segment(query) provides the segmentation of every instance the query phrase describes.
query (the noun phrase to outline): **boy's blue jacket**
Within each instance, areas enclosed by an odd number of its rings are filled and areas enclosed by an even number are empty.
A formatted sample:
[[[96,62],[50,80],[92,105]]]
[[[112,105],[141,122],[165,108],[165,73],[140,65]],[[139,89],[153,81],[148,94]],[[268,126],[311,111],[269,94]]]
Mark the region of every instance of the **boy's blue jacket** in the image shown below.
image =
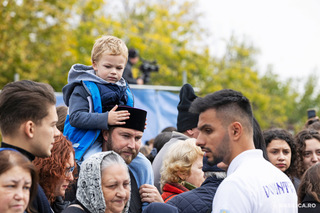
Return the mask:
[[[109,83],[97,76],[96,76],[92,66],[87,66],[79,64],[76,64],[72,66],[68,76],[68,84],[62,88],[64,102],[69,108],[69,112],[66,119],[64,130],[64,134],[73,144],[75,151],[75,157],[78,163],[81,163],[84,159],[86,155],[90,156],[90,152],[94,153],[100,151],[101,151],[101,142],[97,141],[98,138],[102,129],[108,129],[108,112],[104,110],[107,106],[114,105],[126,105],[133,106],[133,96],[130,89],[124,79],[122,78],[116,83]]]

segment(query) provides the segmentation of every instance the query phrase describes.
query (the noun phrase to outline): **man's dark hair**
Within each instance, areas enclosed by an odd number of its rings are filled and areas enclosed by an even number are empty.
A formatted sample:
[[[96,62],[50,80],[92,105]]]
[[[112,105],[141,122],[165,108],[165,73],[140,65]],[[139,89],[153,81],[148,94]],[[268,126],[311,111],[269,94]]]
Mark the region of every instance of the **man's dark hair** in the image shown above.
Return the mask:
[[[172,137],[172,132],[162,132],[158,134],[155,138],[153,147],[156,148],[158,153],[159,153],[162,148],[165,144],[165,143],[169,142],[169,141]]]
[[[48,84],[36,82],[28,80],[19,81],[6,84],[0,93],[0,128],[3,135],[12,135],[19,127],[23,122],[30,120],[38,124],[42,119],[48,115],[48,109],[49,105],[56,105],[56,99],[53,88]]]
[[[160,132],[168,132],[177,131],[177,128],[172,126],[170,126],[165,128]]]
[[[263,157],[267,160],[268,160],[268,158],[267,154],[265,141],[263,135],[263,133],[259,124],[255,117],[253,117],[253,138],[254,144],[256,149],[261,149],[263,153]]]
[[[130,58],[134,58],[139,57],[139,53],[136,49],[132,48],[130,49],[129,50],[128,57]]]
[[[253,127],[253,115],[251,105],[249,100],[239,92],[231,89],[224,89],[213,93],[209,94],[202,98],[199,97],[193,101],[190,108],[190,112],[195,113],[201,113],[209,109],[214,109],[217,113],[217,117],[221,118],[222,124],[226,125],[237,120],[242,122],[242,125],[246,128],[251,132]]]

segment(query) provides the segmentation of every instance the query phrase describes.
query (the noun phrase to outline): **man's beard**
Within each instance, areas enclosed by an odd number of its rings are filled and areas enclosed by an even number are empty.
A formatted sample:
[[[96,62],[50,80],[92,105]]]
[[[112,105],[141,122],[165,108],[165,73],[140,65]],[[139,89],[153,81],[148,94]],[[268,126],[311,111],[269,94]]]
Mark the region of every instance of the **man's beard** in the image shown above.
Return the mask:
[[[226,155],[230,154],[229,143],[229,138],[228,133],[226,133],[221,142],[219,147],[217,147],[217,149],[216,153],[218,153],[218,155],[217,156],[213,156],[213,160],[211,161],[208,160],[208,164],[212,166],[215,165],[216,165],[221,162],[225,159]]]
[[[111,134],[108,135],[108,139],[109,140],[105,141],[107,150],[110,151],[114,151],[120,155],[126,163],[126,164],[130,164],[132,160],[136,157],[138,153],[137,152],[135,149],[125,148],[122,150],[121,150],[114,148]],[[130,152],[133,154],[130,156],[123,155],[123,152]]]

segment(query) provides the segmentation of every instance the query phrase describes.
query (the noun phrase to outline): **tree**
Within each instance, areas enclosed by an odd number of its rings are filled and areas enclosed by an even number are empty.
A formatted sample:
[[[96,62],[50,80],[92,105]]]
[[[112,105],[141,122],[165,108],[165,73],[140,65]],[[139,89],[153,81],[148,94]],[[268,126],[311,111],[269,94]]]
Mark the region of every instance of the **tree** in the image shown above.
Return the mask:
[[[255,116],[263,129],[277,127],[299,129],[305,122],[307,108],[316,107],[320,100],[320,94],[317,88],[318,77],[313,75],[305,82],[303,91],[298,90],[301,83],[292,79],[283,82],[273,73],[271,68],[263,75],[259,77],[259,71],[256,67],[256,56],[259,52],[254,46],[247,41],[238,41],[233,35],[226,43],[226,53],[221,59],[210,56],[208,48],[204,42],[209,34],[199,23],[201,13],[197,9],[197,0],[124,0],[120,1],[92,0],[66,0],[62,1],[32,0],[27,1],[15,0],[4,0],[0,5],[0,87],[13,80],[14,73],[19,73],[21,79],[28,79],[50,83],[57,91],[61,91],[62,87],[67,83],[67,75],[71,65],[78,63],[91,65],[91,49],[96,39],[105,34],[114,35],[124,40],[129,48],[133,47],[139,50],[141,56],[148,60],[156,60],[160,67],[159,72],[152,73],[149,84],[160,85],[180,86],[182,82],[182,72],[187,71],[187,82],[201,89],[200,96],[225,88],[230,88],[240,91],[251,100]],[[141,74],[136,66],[135,74]]]
[[[37,81],[41,81],[49,83],[57,89],[62,85],[61,83],[65,81],[67,70],[60,69],[73,58],[69,51],[68,47],[69,27],[68,19],[70,16],[70,9],[76,0],[53,1],[35,0],[23,1],[13,0],[11,1],[3,1],[0,7],[0,64],[1,68],[0,73],[0,86],[12,81],[15,73],[19,74],[21,79],[29,79]]]
[[[202,78],[206,71],[209,63],[210,58],[208,48],[195,44],[198,39],[205,36],[205,32],[200,26],[198,22],[199,14],[195,11],[196,1],[187,1],[165,0],[163,1],[135,1],[135,3],[129,3],[129,1],[123,1],[124,11],[120,17],[118,22],[122,23],[122,33],[129,47],[133,47],[138,49],[144,59],[151,60],[156,60],[160,66],[159,73],[151,73],[151,84],[172,85],[182,85],[182,71],[188,71],[188,82],[197,86],[197,80]],[[196,45],[198,51],[194,51]]]

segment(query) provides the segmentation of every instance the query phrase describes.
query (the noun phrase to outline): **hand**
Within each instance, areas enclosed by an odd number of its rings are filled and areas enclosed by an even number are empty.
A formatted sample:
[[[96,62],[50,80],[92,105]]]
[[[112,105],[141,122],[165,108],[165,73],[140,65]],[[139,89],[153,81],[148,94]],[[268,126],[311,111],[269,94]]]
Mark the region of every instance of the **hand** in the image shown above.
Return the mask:
[[[116,110],[118,107],[118,105],[116,105],[109,111],[108,116],[108,125],[123,125],[127,122],[123,121],[129,119],[130,113],[126,110],[116,111]]]
[[[139,78],[137,80],[137,84],[139,85],[143,85],[144,83],[143,79]]]
[[[146,202],[150,203],[155,202],[160,202],[164,203],[164,202],[159,192],[155,186],[149,184],[145,184],[140,187],[139,191],[141,199],[142,202]]]

